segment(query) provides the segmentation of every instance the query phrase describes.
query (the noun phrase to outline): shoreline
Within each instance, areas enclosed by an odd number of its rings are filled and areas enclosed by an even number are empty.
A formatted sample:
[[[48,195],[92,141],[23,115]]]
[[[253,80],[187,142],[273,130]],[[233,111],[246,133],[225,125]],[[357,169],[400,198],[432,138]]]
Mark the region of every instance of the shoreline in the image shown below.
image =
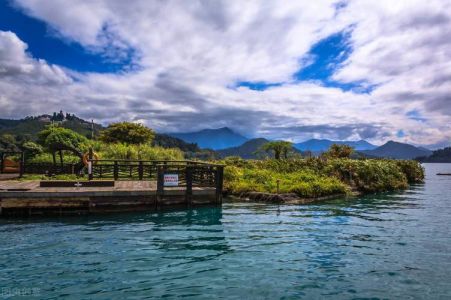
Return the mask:
[[[300,197],[293,193],[285,193],[277,194],[258,192],[248,192],[237,195],[233,194],[225,196],[234,202],[256,202],[278,204],[310,204],[316,202],[334,199],[338,198],[349,197],[349,195],[345,194],[334,194],[325,196],[315,197],[310,198]]]

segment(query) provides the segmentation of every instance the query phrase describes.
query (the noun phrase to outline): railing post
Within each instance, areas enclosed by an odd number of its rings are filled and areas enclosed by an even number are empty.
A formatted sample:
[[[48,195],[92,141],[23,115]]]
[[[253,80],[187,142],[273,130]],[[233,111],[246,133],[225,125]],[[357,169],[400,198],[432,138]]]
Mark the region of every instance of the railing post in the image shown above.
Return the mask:
[[[20,171],[19,177],[22,178],[24,173],[25,162],[24,159],[25,159],[24,152],[21,152],[20,164],[19,169],[20,167],[19,173]]]
[[[118,163],[117,161],[114,161],[113,174],[114,180],[117,181],[119,176]]]
[[[143,163],[144,162],[140,161],[139,160],[138,171],[139,180],[143,180]]]
[[[159,207],[158,206],[158,201],[163,197],[164,193],[164,171],[165,171],[163,166],[157,166],[157,195],[155,203],[155,208]]]
[[[215,175],[216,193],[216,199],[218,203],[222,203],[222,199],[223,181],[223,177],[224,167],[222,166],[217,166],[216,169]]]
[[[92,161],[93,157],[93,152],[92,148],[89,148],[89,152],[88,156],[89,154],[88,167],[88,178],[89,180],[93,180],[93,165]]]
[[[186,173],[185,175],[186,179],[186,192],[185,196],[186,202],[189,206],[190,205],[192,204],[192,191],[193,181],[192,170],[191,166],[187,165],[185,169]]]
[[[3,173],[4,165],[4,153],[2,152],[0,156],[0,174]]]

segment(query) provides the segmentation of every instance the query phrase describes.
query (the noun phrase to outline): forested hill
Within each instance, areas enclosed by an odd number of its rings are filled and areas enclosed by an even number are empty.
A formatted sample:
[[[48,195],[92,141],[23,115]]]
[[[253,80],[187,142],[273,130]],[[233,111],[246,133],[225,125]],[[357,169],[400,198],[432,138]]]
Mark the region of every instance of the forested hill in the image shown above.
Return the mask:
[[[68,128],[86,137],[91,138],[91,122],[82,119],[74,115],[60,111],[59,113],[47,114],[36,116],[31,116],[18,120],[0,119],[0,150],[19,150],[14,145],[18,146],[25,141],[29,140],[36,141],[38,132],[42,131],[47,125],[54,123],[66,128]],[[178,148],[184,152],[195,153],[202,151],[196,143],[188,143],[180,139],[164,134],[160,134],[156,133],[152,144],[166,148]],[[93,123],[94,132],[94,136],[98,136],[101,130],[105,128],[100,124]]]
[[[61,112],[50,115],[31,116],[23,119],[17,120],[0,119],[0,135],[7,134],[13,135],[17,140],[28,139],[35,140],[38,132],[42,131],[46,126],[52,123],[56,123],[65,128],[68,128],[84,136],[89,137],[91,136],[91,122],[82,119],[74,115],[68,113],[64,114],[61,110]],[[102,125],[93,123],[94,135],[98,135],[99,131],[103,128]]]
[[[417,160],[421,162],[432,163],[451,163],[451,147],[446,147],[446,148],[433,151],[433,153],[429,156],[418,157]]]

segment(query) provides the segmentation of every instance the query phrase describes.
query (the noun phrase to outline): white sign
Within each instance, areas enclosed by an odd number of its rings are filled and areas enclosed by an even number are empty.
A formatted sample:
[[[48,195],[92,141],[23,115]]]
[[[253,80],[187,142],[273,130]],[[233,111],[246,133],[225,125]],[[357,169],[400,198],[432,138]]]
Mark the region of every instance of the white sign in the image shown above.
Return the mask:
[[[164,186],[178,186],[178,174],[164,174]]]

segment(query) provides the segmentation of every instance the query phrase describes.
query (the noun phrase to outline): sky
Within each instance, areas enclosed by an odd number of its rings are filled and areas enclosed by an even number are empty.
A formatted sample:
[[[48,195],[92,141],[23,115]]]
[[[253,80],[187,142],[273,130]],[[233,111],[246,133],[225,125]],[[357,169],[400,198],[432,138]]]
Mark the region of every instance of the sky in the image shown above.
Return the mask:
[[[202,0],[180,1],[138,0],[131,1],[113,0],[2,0],[0,4],[0,118],[20,118],[63,110],[105,125],[118,121],[140,122],[160,132],[184,132],[210,128],[229,127],[246,136],[289,140],[297,143],[314,137],[338,140],[367,140],[378,145],[393,140],[436,148],[451,145],[451,0],[416,0],[280,1]]]

